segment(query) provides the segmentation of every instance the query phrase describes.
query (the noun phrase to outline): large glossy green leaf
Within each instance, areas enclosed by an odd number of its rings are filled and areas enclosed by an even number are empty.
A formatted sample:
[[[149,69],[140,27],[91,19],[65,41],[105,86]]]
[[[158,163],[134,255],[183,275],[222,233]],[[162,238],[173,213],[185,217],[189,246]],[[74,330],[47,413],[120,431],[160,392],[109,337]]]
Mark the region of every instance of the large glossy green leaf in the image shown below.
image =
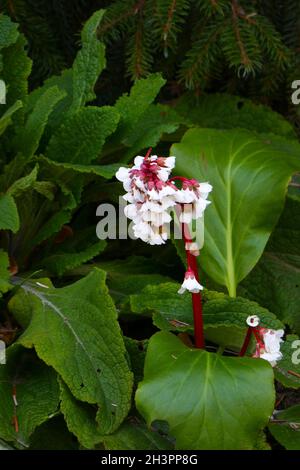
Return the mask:
[[[252,101],[239,96],[235,96],[224,93],[203,94],[199,97],[195,97],[195,93],[187,93],[180,98],[174,107],[177,113],[183,117],[186,124],[190,126],[197,126],[207,128],[226,129],[237,128],[243,128],[260,133],[267,132],[288,137],[296,138],[292,125],[279,114],[275,112],[269,107],[257,104]]]
[[[299,252],[300,240],[300,201],[294,197],[287,197],[285,208],[275,229],[267,245],[263,255],[256,266],[242,283],[240,291],[243,295],[256,300],[276,314],[281,320],[289,325],[294,333],[300,334],[300,256]]]
[[[65,162],[75,164],[88,164],[94,160],[100,155],[102,147],[107,137],[115,131],[119,119],[119,115],[115,109],[107,106],[100,108],[91,106],[81,109],[65,121],[52,136],[45,155],[50,159],[59,162]]]
[[[82,43],[82,47],[77,55],[72,68],[73,74],[73,102],[71,108],[72,112],[76,111],[87,102],[92,101],[95,97],[93,89],[96,82],[101,72],[105,67],[105,45],[99,41],[97,37],[97,30],[105,10],[99,10],[92,15],[92,16],[85,24],[81,34]]]
[[[176,438],[176,449],[227,449],[254,449],[261,430],[266,426],[273,411],[275,397],[272,368],[267,362],[259,359],[226,357],[201,350],[187,348],[175,335],[163,331],[154,335],[150,340],[146,358],[144,379],[136,392],[136,404],[139,411],[144,417],[149,425],[156,420],[163,420],[168,422],[171,434]]]
[[[269,430],[275,439],[283,446],[288,450],[300,450],[300,405],[295,405],[288,409],[279,411],[274,417],[273,421],[269,425]]]
[[[213,185],[214,189],[210,197],[212,203],[205,212],[205,242],[201,257],[201,266],[215,282],[226,286],[230,295],[235,297],[237,284],[248,274],[258,261],[283,208],[286,189],[291,176],[300,166],[300,146],[292,145],[289,153],[286,146],[284,151],[272,145],[272,138],[260,137],[250,132],[242,130],[231,130],[194,129],[187,131],[180,143],[172,146],[171,153],[176,156],[176,173],[202,181],[208,181]]]
[[[14,233],[18,231],[20,225],[18,211],[14,198],[11,195],[5,194],[0,196],[0,230],[10,230]]]
[[[29,442],[29,438],[37,426],[48,420],[51,415],[57,411],[59,403],[59,392],[56,374],[52,368],[48,367],[40,361],[32,351],[25,350],[19,346],[15,345],[7,350],[7,365],[0,365],[0,437],[9,442],[14,442],[18,447],[23,448],[28,446]],[[12,395],[14,386],[16,393],[17,406],[15,406]],[[19,430],[14,427],[13,416],[17,416]]]
[[[22,284],[20,295],[32,302],[31,308],[33,313],[30,325],[18,341],[26,347],[35,347],[38,356],[55,369],[62,377],[74,396],[79,400],[99,405],[98,419],[101,433],[112,432],[118,427],[129,411],[132,385],[132,376],[125,357],[126,351],[118,323],[116,319],[117,315],[112,301],[108,294],[105,284],[105,272],[96,269],[84,278],[68,286],[58,289],[39,286],[35,281],[27,281]]]

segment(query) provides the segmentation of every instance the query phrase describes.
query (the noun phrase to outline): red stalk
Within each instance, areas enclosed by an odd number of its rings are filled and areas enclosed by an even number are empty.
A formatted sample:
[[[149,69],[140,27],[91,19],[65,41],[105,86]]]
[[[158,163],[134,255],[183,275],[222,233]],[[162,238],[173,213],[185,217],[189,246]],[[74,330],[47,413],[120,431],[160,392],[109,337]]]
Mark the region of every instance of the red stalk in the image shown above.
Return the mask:
[[[247,331],[247,333],[242,347],[240,351],[239,356],[244,356],[248,348],[250,341],[252,333],[252,327],[249,327]]]
[[[199,293],[192,293],[193,316],[194,322],[194,336],[195,344],[196,348],[203,349],[205,348],[205,344],[203,326],[203,321],[202,298],[200,291]],[[197,262],[196,257],[187,249],[185,249],[186,253],[187,261],[187,268],[192,270],[198,282],[199,282],[199,276]],[[188,225],[182,222],[182,231],[183,239],[185,244],[191,242],[191,238],[189,232]]]

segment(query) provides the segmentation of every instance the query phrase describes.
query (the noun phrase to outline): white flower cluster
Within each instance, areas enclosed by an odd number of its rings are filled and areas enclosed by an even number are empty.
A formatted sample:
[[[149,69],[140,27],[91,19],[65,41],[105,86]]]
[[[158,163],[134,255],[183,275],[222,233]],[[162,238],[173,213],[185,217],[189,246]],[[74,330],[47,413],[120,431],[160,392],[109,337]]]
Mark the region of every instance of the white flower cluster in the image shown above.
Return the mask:
[[[282,354],[280,350],[280,346],[283,341],[284,329],[274,330],[261,327],[258,327],[260,320],[258,316],[254,315],[249,317],[248,317],[246,321],[248,325],[254,327],[259,335],[260,341],[257,340],[256,349],[255,353],[252,357],[258,357],[267,360],[273,367],[276,366],[277,362],[282,359]]]
[[[159,245],[165,243],[168,237],[168,225],[171,220],[170,209],[178,204],[185,208],[180,215],[180,222],[187,223],[202,216],[205,208],[209,203],[207,197],[212,188],[208,183],[203,183],[199,184],[196,180],[188,180],[184,178],[183,184],[181,189],[177,188],[173,181],[169,180],[170,174],[175,165],[175,157],[168,157],[166,158],[154,155],[145,157],[139,156],[135,157],[133,168],[127,168],[121,167],[116,174],[117,179],[122,182],[126,193],[123,197],[129,204],[125,208],[125,215],[133,221],[133,230],[136,237],[152,245]]]

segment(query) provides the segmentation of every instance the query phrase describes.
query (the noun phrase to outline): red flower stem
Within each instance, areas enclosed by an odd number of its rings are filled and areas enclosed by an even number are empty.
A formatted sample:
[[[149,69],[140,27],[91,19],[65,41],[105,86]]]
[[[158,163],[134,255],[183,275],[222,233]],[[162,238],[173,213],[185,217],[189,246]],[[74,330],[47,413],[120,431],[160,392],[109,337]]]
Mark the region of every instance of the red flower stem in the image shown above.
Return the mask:
[[[247,331],[245,339],[242,347],[240,351],[239,356],[244,356],[247,351],[250,341],[252,333],[252,327],[249,327]]]
[[[176,181],[176,180],[184,182],[184,181],[188,181],[188,178],[187,178],[180,176],[176,176],[172,177],[168,180],[171,181]]]
[[[149,158],[152,151],[152,147],[150,147],[147,152],[144,158],[147,158],[145,159]]]
[[[260,337],[257,328],[252,328],[253,333],[258,344],[262,349],[264,347],[264,343]]]
[[[196,348],[203,349],[205,348],[204,334],[203,323],[202,298],[200,291],[199,293],[192,293],[193,316],[194,322],[194,336],[195,344]],[[196,257],[189,250],[185,248],[187,260],[187,267],[193,271],[196,278],[199,283],[199,276],[197,262]],[[185,246],[192,241],[187,224],[182,223],[182,233]]]

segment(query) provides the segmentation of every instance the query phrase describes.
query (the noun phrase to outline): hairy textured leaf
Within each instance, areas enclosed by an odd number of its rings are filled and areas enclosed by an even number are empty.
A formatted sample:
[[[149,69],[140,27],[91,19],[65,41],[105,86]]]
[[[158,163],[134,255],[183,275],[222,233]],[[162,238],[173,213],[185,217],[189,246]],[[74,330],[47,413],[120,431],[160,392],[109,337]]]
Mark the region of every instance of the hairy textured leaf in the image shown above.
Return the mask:
[[[195,93],[188,93],[180,98],[176,104],[175,109],[177,113],[185,118],[185,124],[192,126],[197,126],[206,128],[229,129],[238,127],[261,133],[272,133],[283,136],[296,138],[292,125],[279,114],[273,111],[269,107],[256,104],[249,100],[242,97],[225,94],[217,93],[206,95],[202,95],[195,100]]]
[[[71,214],[70,210],[62,210],[57,212],[50,217],[43,226],[38,232],[35,236],[32,241],[33,245],[37,245],[49,238],[60,230],[63,225],[69,222],[71,218]]]
[[[300,450],[300,405],[296,405],[286,410],[281,410],[277,412],[273,421],[269,425],[269,430],[273,437],[284,447],[288,450]]]
[[[170,153],[176,156],[176,173],[203,181],[208,181],[215,187],[210,197],[212,203],[205,213],[205,243],[202,251],[201,266],[216,283],[226,286],[230,295],[235,297],[237,284],[248,274],[258,261],[283,208],[285,194],[290,177],[300,167],[300,145],[296,146],[299,152],[295,153],[295,145],[290,149],[290,153],[276,148],[272,145],[272,136],[268,140],[244,130],[229,130],[223,131],[208,129],[195,129],[187,131],[180,144],[173,145]],[[267,188],[276,188],[276,190],[267,190]]]
[[[164,133],[169,134],[175,132],[181,122],[181,118],[169,107],[157,104],[150,104],[144,113],[139,118],[132,130],[127,132],[126,137],[121,141],[129,148],[122,158],[122,161],[129,161],[142,149],[152,146],[153,147],[158,143]]]
[[[87,102],[92,101],[95,97],[93,89],[98,77],[106,65],[105,58],[105,46],[97,38],[97,30],[103,16],[105,10],[99,10],[92,15],[92,16],[85,24],[81,34],[82,42],[82,48],[78,53],[73,65],[73,102],[71,108],[72,112],[76,111]]]
[[[12,22],[10,18],[7,16],[1,13],[0,18],[0,49],[6,48],[13,44],[17,41],[19,34],[18,30],[18,26],[16,23]]]
[[[300,405],[295,405],[288,409],[279,411],[275,416],[274,421],[270,423],[268,428],[271,433],[276,440],[283,446],[288,450],[300,450]]]
[[[16,111],[18,111],[23,106],[21,101],[19,100],[18,100],[4,113],[0,119],[0,136],[4,133],[6,129],[12,122],[12,117]]]
[[[131,89],[129,94],[125,94],[118,99],[115,105],[116,110],[118,111],[121,117],[119,125],[116,133],[114,136],[114,141],[118,142],[121,140],[126,142],[126,138],[130,135],[132,139],[136,123],[138,124],[140,117],[144,115],[152,102],[153,102],[162,86],[164,85],[165,81],[160,74],[153,74],[145,79],[137,80]]]
[[[147,286],[138,294],[131,295],[130,300],[131,310],[135,313],[141,313],[154,312],[153,318],[154,324],[161,329],[185,331],[186,330],[193,330],[193,316],[191,294],[178,295],[179,284],[172,282],[158,285]],[[260,317],[262,326],[268,327],[274,329],[279,329],[283,327],[282,323],[270,312],[256,303],[241,297],[232,298],[222,293],[204,290],[202,295],[203,297],[203,305],[204,327],[231,326],[235,326],[246,331],[246,320],[248,316],[256,314]]]
[[[72,252],[62,252],[53,254],[46,258],[42,260],[41,265],[50,270],[54,275],[62,276],[66,271],[77,267],[93,258],[98,255],[104,250],[106,246],[106,242],[103,240],[99,240],[98,242],[89,246],[82,251]]]
[[[10,277],[9,266],[10,265],[9,260],[8,254],[2,250],[0,250],[0,296],[1,298],[1,293],[5,293],[11,288],[11,284],[9,282]]]
[[[11,284],[9,282],[10,275],[9,268],[9,261],[8,254],[6,253],[2,250],[0,250],[0,294],[1,292],[4,294],[11,288]]]
[[[19,219],[18,210],[15,202],[12,196],[7,194],[3,194],[5,195],[0,195],[0,230],[10,230],[15,233],[19,230]]]
[[[96,165],[84,165],[66,162],[58,162],[48,159],[44,157],[41,157],[42,160],[47,162],[50,165],[58,167],[62,169],[70,170],[76,173],[91,174],[102,177],[106,179],[110,179],[114,177],[117,171],[120,167],[120,164]]]
[[[118,427],[129,411],[132,383],[132,376],[125,358],[125,348],[117,321],[115,308],[105,286],[105,273],[99,270],[94,270],[89,275],[75,283],[59,289],[38,287],[35,283],[28,281],[22,284],[21,288],[32,301],[33,316],[30,325],[18,341],[26,347],[35,347],[38,356],[55,369],[62,377],[74,396],[79,400],[94,404],[98,404],[100,408],[98,415],[100,431],[104,433],[112,432]]]
[[[77,437],[81,445],[88,449],[93,449],[95,446],[103,441],[103,436],[99,433],[96,418],[96,409],[90,405],[76,400],[64,382],[60,378],[59,382],[60,388],[61,410],[63,414],[69,430],[71,432]]]
[[[44,364],[30,351],[26,351],[22,347],[14,345],[7,350],[7,364],[0,367],[0,412],[1,416],[0,425],[0,437],[9,442],[13,442],[20,447],[27,447],[29,442],[29,438],[37,426],[48,420],[51,414],[55,413],[58,408],[59,402],[59,390],[56,375],[52,368],[48,367]],[[13,422],[13,416],[17,416],[19,429],[17,434]],[[12,392],[14,385],[16,389],[16,398],[18,405],[15,406],[12,396]]]
[[[263,305],[273,311],[280,319],[291,327],[292,331],[300,334],[300,256],[299,252],[300,240],[300,201],[293,197],[288,197],[286,203],[284,211],[273,233],[259,262],[254,269],[243,282],[240,290],[242,294],[252,299],[255,299]]]
[[[210,353],[203,350],[191,349],[186,346],[175,336],[166,332],[161,332],[154,335],[149,342],[146,359],[144,381],[140,384],[136,394],[136,404],[139,411],[144,417],[149,425],[156,420],[168,421],[171,435],[176,438],[176,449],[192,449],[245,450],[254,448],[259,434],[268,422],[273,410],[275,399],[272,368],[267,362],[259,359],[224,357],[218,354]]]
[[[24,100],[28,93],[28,78],[31,72],[32,62],[30,58],[28,57],[26,49],[27,43],[24,36],[20,34],[16,43],[2,51],[4,67],[3,69],[2,76],[3,80],[9,85],[7,92],[7,106],[11,106],[18,100]],[[17,122],[21,125],[22,121],[19,119]]]
[[[31,112],[46,90],[55,86],[65,93],[64,98],[59,101],[56,105],[48,119],[48,125],[47,127],[51,128],[50,130],[46,128],[45,133],[48,138],[48,134],[51,135],[51,131],[59,127],[66,116],[66,114],[70,107],[72,103],[72,95],[73,91],[72,88],[73,84],[72,69],[65,69],[60,75],[51,77],[46,80],[41,87],[35,88],[28,96],[25,103],[25,110],[28,114]]]
[[[80,164],[87,165],[99,156],[104,143],[107,137],[115,131],[119,118],[119,116],[115,109],[107,106],[102,108],[92,107],[83,108],[66,120],[61,126],[53,135],[50,141],[45,155],[50,159],[59,162],[65,162],[75,164]]]
[[[44,451],[51,450],[79,450],[78,447],[79,447],[77,439],[68,430],[62,415],[54,416],[54,417],[37,428],[30,440],[30,445],[29,450],[40,450]]]
[[[140,423],[137,419],[133,418],[132,421],[128,421],[122,424],[120,428],[114,433],[104,437],[104,446],[106,450],[145,450],[168,450],[172,449],[171,443],[156,432],[149,430],[144,424]]]
[[[38,171],[38,165],[36,165],[33,169],[28,175],[24,176],[17,180],[8,188],[7,193],[8,194],[12,196],[17,197],[21,195],[24,192],[33,187],[34,183],[36,182]]]
[[[17,134],[15,140],[15,150],[23,153],[28,158],[32,157],[37,150],[50,114],[60,100],[64,98],[65,92],[56,87],[48,88],[37,102],[34,108],[30,114],[24,126]]]

